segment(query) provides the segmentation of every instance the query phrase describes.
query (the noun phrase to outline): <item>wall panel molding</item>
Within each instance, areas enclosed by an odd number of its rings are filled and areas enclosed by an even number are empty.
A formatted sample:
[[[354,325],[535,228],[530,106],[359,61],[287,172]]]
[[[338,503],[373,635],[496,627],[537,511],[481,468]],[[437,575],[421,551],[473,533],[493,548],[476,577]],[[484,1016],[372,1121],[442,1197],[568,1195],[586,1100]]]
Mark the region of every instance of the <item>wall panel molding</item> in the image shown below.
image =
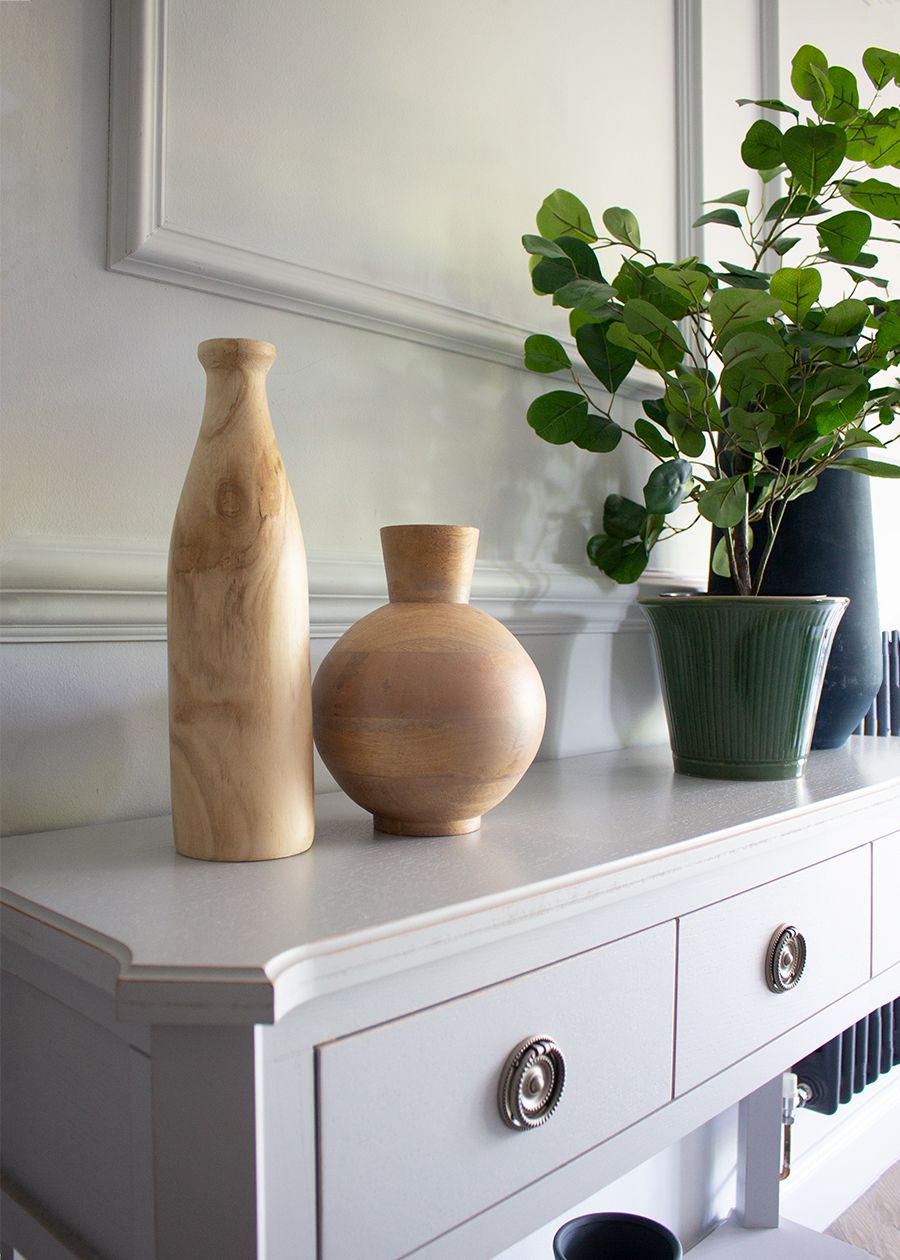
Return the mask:
[[[704,193],[703,150],[702,33],[702,0],[674,0],[675,28],[675,75],[676,97],[675,116],[676,138],[676,236],[678,257],[703,256],[703,229],[691,226],[700,213]]]
[[[166,210],[166,68],[167,0],[112,0],[108,263],[109,270],[216,294],[384,334],[524,370],[522,341],[533,329],[401,290],[382,286],[248,249],[229,241],[209,238],[171,221]],[[638,367],[618,391],[622,396],[643,397],[656,388],[654,375]],[[700,0],[675,0],[677,9],[695,7]]]
[[[166,639],[166,549],[116,540],[22,539],[0,548],[0,643],[124,641],[156,641]],[[477,564],[472,601],[520,634],[610,633],[646,629],[644,619],[634,602],[636,593],[699,589],[705,584],[702,575],[648,571],[636,587],[615,587],[606,579],[591,573],[586,561],[583,569],[565,565]],[[387,601],[384,571],[380,558],[312,558],[309,562],[310,614],[312,637],[333,638],[358,619]]]

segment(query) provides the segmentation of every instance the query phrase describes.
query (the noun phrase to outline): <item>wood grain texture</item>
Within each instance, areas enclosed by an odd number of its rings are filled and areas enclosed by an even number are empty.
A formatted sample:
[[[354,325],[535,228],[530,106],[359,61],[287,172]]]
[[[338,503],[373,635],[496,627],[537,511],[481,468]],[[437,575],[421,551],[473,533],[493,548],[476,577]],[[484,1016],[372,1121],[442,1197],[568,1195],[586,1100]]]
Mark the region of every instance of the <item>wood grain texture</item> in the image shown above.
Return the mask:
[[[207,373],[207,395],[201,428],[175,517],[169,555],[168,626],[170,753],[174,838],[177,852],[189,857],[227,861],[268,859],[293,855],[309,847],[314,835],[307,572],[303,542],[296,508],[272,428],[265,392],[265,376],[276,354],[271,344],[257,341],[219,339],[202,342],[197,353]]]
[[[325,764],[348,795],[374,815],[377,830],[411,836],[458,835],[479,829],[482,814],[500,802],[515,786],[536,755],[544,729],[546,702],[538,670],[514,636],[500,623],[467,603],[479,531],[461,526],[417,525],[385,528],[382,537],[391,603],[362,619],[345,634],[320,665],[312,692],[316,743]]]
[[[859,1199],[828,1227],[826,1234],[862,1249],[878,1260],[900,1260],[900,1162],[897,1162]]]

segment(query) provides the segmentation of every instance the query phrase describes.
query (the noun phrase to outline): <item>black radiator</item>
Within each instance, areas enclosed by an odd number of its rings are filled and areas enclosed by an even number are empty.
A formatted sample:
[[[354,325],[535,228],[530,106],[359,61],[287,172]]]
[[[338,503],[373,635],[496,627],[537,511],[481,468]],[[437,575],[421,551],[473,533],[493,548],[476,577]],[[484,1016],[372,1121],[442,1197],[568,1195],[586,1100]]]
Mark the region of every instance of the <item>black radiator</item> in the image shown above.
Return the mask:
[[[798,1076],[798,1089],[805,1108],[825,1114],[834,1114],[840,1103],[845,1103],[900,1062],[900,997],[893,1002],[879,1008],[794,1065],[792,1070]]]
[[[882,631],[883,681],[871,708],[855,733],[862,735],[900,735],[900,630]]]

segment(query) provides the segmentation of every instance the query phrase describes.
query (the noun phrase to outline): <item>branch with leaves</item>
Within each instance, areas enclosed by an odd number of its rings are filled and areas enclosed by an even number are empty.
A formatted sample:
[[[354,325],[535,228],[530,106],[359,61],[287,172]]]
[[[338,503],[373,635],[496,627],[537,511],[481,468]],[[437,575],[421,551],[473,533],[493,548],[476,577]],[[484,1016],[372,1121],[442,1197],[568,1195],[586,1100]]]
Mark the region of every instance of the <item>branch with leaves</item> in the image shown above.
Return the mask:
[[[658,461],[644,487],[643,504],[613,493],[605,500],[602,531],[587,542],[588,559],[617,583],[637,581],[657,542],[686,528],[667,519],[686,504],[723,532],[712,567],[732,580],[738,594],[758,594],[789,503],[812,490],[825,469],[900,479],[900,466],[858,452],[889,445],[900,410],[900,300],[890,299],[888,281],[873,273],[879,262],[870,242],[900,244],[900,186],[866,172],[900,167],[900,105],[882,103],[884,90],[900,85],[900,53],[870,47],[862,59],[875,98],[863,109],[855,75],[805,44],[792,61],[791,86],[815,113],[801,122],[800,111],[780,100],[739,100],[791,118],[785,129],[762,117],[751,125],[741,146],[741,159],[759,180],[758,206],[752,211],[749,187],[714,198],[694,226],[717,223],[739,231],[751,265],[722,261],[715,267],[694,257],[664,263],[643,243],[635,214],[615,205],[602,214],[605,236],[597,235],[589,211],[575,195],[559,188],[544,200],[537,217],[538,234],[524,236],[534,290],[565,310],[580,358],[606,396],[598,402],[557,338],[536,333],[525,341],[525,366],[538,374],[570,373],[574,387],[542,394],[529,406],[527,421],[542,439],[602,454],[616,449],[624,433]],[[663,393],[647,400],[629,429],[612,418],[616,394],[637,364],[658,375]],[[781,261],[809,237],[814,228],[816,247],[795,265],[763,266],[775,254]],[[827,305],[820,301],[825,273],[842,276],[845,296]],[[600,253],[625,246],[613,281],[603,276]],[[763,193],[767,183],[783,174],[787,191],[767,207]],[[751,570],[754,525],[762,538],[761,557]],[[895,235],[874,234],[873,217],[895,226]]]

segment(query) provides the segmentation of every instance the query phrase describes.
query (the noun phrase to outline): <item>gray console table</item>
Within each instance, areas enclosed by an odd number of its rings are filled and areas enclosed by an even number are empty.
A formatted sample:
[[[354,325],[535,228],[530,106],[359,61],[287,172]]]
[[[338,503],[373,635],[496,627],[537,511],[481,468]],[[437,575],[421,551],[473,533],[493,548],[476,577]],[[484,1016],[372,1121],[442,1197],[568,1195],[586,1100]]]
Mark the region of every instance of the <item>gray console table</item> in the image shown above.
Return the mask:
[[[410,841],[373,834],[370,818],[338,793],[319,797],[317,839],[310,852],[288,860],[242,865],[205,864],[176,856],[164,817],[11,838],[2,842],[4,1052],[3,1239],[30,1260],[98,1256],[113,1260],[393,1260],[473,1260],[496,1253],[739,1100],[743,1101],[739,1216],[695,1249],[698,1258],[861,1255],[832,1240],[776,1222],[780,1075],[791,1063],[900,992],[900,741],[854,738],[845,749],[813,754],[803,781],[766,784],[716,782],[673,776],[667,749],[636,749],[538,764],[474,836]],[[786,924],[802,932],[809,956],[800,982],[780,993],[771,988],[771,943]],[[528,1068],[504,1120],[497,1090],[512,1051],[532,1036],[555,1044]],[[552,1116],[532,1127],[553,1093],[553,1071],[565,1065],[565,1087]]]

